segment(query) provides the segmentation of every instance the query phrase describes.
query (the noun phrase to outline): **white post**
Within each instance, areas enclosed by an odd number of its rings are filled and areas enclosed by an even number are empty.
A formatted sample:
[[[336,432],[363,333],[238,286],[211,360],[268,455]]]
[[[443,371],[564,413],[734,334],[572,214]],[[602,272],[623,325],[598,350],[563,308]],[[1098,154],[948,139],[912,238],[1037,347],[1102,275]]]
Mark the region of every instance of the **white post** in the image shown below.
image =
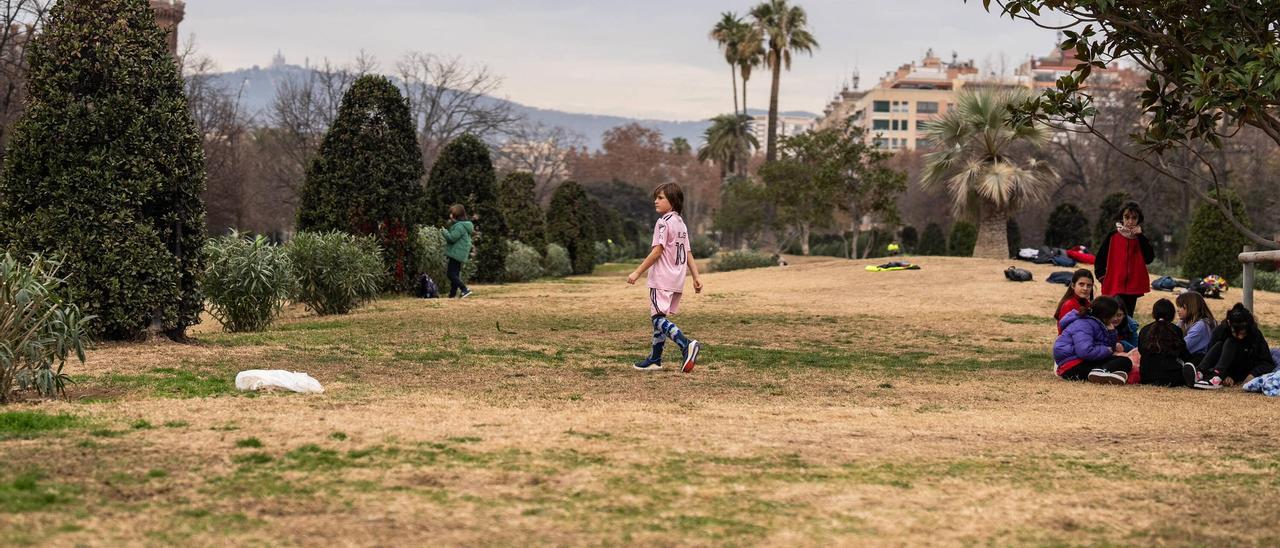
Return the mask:
[[[1243,269],[1243,305],[1252,313],[1253,311],[1253,296],[1255,272],[1255,263],[1252,261],[1244,262]],[[1254,251],[1253,245],[1245,245],[1243,249],[1244,254]]]

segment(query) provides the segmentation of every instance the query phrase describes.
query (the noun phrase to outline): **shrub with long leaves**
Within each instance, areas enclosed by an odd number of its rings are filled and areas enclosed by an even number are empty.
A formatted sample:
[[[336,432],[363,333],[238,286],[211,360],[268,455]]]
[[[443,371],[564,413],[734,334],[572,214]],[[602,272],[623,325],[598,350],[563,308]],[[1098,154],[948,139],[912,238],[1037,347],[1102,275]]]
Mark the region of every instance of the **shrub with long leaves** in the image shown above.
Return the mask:
[[[294,300],[302,303],[319,315],[345,314],[376,296],[387,274],[383,266],[381,248],[372,236],[359,237],[337,231],[321,233],[300,233],[284,247],[297,278]]]
[[[554,277],[562,277],[572,275],[572,262],[568,251],[561,245],[554,243],[550,243],[547,247],[543,265],[545,274]]]
[[[73,355],[83,363],[85,359],[84,345],[87,341],[88,324],[95,317],[83,315],[76,305],[66,302],[60,293],[65,291],[66,280],[57,276],[60,264],[34,254],[27,262],[19,261],[7,252],[0,258],[0,403],[9,401],[14,388],[35,388],[42,396],[55,397],[64,394],[65,384],[70,380],[63,370],[68,357]]]
[[[545,271],[542,265],[542,255],[533,247],[518,241],[507,241],[508,250],[505,260],[505,280],[511,282],[526,282],[534,280],[543,276]]]
[[[210,311],[227,332],[244,332],[259,331],[268,327],[279,313],[284,303],[294,292],[296,283],[292,266],[284,249],[271,243],[263,236],[248,237],[234,231],[227,235],[209,240],[205,247],[206,261],[204,287],[210,306]]]

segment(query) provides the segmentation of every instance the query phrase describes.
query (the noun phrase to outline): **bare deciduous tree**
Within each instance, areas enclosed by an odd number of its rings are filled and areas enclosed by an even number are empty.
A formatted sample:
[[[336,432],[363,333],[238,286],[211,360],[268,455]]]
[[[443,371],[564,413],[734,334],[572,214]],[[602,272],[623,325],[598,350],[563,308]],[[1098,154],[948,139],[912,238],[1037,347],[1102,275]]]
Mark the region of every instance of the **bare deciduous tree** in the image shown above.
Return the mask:
[[[424,163],[429,170],[442,148],[454,138],[469,133],[487,141],[496,136],[510,133],[521,119],[509,102],[492,96],[501,86],[501,78],[482,65],[468,65],[456,57],[443,57],[432,54],[415,52],[407,55],[397,64],[397,73],[410,104],[411,112],[418,124],[419,142],[422,148]]]
[[[5,0],[0,8],[0,160],[7,143],[11,127],[23,110],[26,97],[26,77],[28,69],[25,52],[32,38],[45,21],[53,0]]]
[[[547,203],[555,186],[567,179],[569,174],[567,158],[569,151],[585,146],[585,137],[560,126],[549,126],[539,122],[518,124],[511,131],[507,139],[495,150],[495,166],[501,175],[519,171],[531,173],[536,183],[535,196],[539,203]]]

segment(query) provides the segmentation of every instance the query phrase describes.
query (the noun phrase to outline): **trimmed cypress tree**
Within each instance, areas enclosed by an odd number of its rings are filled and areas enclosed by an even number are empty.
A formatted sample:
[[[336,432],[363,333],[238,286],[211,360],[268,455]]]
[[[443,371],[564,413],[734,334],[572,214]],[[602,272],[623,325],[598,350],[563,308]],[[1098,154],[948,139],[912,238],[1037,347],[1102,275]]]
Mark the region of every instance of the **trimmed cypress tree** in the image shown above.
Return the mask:
[[[1093,232],[1093,241],[1096,247],[1100,247],[1107,235],[1115,228],[1115,224],[1120,220],[1121,210],[1124,203],[1132,199],[1127,192],[1116,192],[1105,197],[1099,207],[1099,216],[1096,220]]]
[[[913,226],[906,226],[901,229],[900,238],[904,253],[915,253],[917,250],[919,242],[919,236],[915,227]]]
[[[918,249],[916,253],[919,255],[932,256],[939,256],[946,255],[947,247],[947,243],[945,235],[940,226],[936,223],[929,223],[924,230],[920,240]]]
[[[1049,215],[1044,232],[1044,245],[1060,248],[1067,248],[1080,245],[1092,248],[1089,222],[1084,212],[1074,204],[1064,203],[1058,205]]]
[[[1182,273],[1185,278],[1198,278],[1213,274],[1225,277],[1233,284],[1239,285],[1243,267],[1237,257],[1250,241],[1242,235],[1230,223],[1218,207],[1204,202],[1197,207],[1190,228],[1187,246],[1184,252]],[[1247,227],[1253,227],[1244,206],[1239,197],[1230,191],[1223,195],[1236,219]]]
[[[578,183],[570,181],[561,184],[553,193],[547,217],[547,241],[563,246],[568,252],[573,266],[573,274],[589,274],[593,270],[595,262],[594,251],[594,231],[590,221],[590,209],[592,205],[584,190]]]
[[[464,134],[445,146],[431,170],[424,199],[427,218],[442,226],[448,221],[448,208],[454,204],[463,204],[473,219],[477,233],[475,238],[477,267],[476,279],[487,282],[502,282],[504,273],[507,248],[503,241],[507,233],[507,228],[498,199],[496,178],[488,147],[478,138],[470,134]]]
[[[422,157],[408,103],[396,86],[383,76],[368,75],[357,79],[344,96],[336,118],[323,140],[317,155],[310,167],[302,190],[298,215],[298,229],[315,232],[339,231],[355,235],[375,235],[382,246],[388,276],[396,290],[406,290],[416,277],[414,251],[416,247],[417,227],[422,221],[421,201],[423,196],[421,182],[424,172]]]
[[[960,257],[972,257],[977,240],[977,228],[971,223],[964,221],[958,221],[953,224],[947,245],[948,255]]]
[[[47,24],[35,37],[28,52],[30,69],[26,110],[14,128],[0,184],[0,245],[22,253],[36,252],[60,256],[69,279],[68,298],[98,319],[90,324],[95,336],[125,340],[139,336],[149,325],[161,327],[175,340],[185,339],[185,328],[198,323],[204,300],[198,281],[204,266],[205,220],[201,194],[206,184],[202,142],[188,109],[181,76],[146,0],[64,0],[54,5]]]
[[[546,221],[544,213],[538,204],[535,195],[536,182],[531,174],[526,172],[517,172],[506,175],[500,184],[499,193],[499,206],[508,228],[508,238],[527,244],[535,249],[546,250]]]

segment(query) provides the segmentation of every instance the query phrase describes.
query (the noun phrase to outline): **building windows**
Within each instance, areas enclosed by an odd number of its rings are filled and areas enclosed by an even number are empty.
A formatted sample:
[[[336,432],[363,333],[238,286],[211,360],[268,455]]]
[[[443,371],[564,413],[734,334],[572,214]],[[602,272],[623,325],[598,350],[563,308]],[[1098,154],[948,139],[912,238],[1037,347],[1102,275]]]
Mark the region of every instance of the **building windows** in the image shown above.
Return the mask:
[[[890,121],[882,119],[876,119],[872,121],[872,130],[889,130],[890,126]],[[896,123],[896,119],[894,122]]]
[[[937,102],[921,101],[917,103],[917,108],[916,112],[920,114],[934,114],[938,113],[938,108],[939,106]]]
[[[915,123],[915,127],[917,131],[923,131],[928,129],[929,120],[921,120],[917,119]]]
[[[918,149],[926,149],[930,147],[929,140],[924,138],[916,139],[916,143],[915,148]]]
[[[877,101],[879,100],[873,102],[873,112],[881,112],[885,113],[890,112],[890,101]]]
[[[888,148],[889,139],[881,137],[878,137],[873,140],[873,144],[877,147],[882,148]]]
[[[909,101],[893,101],[891,107],[891,112],[898,113],[904,113],[909,112]]]

